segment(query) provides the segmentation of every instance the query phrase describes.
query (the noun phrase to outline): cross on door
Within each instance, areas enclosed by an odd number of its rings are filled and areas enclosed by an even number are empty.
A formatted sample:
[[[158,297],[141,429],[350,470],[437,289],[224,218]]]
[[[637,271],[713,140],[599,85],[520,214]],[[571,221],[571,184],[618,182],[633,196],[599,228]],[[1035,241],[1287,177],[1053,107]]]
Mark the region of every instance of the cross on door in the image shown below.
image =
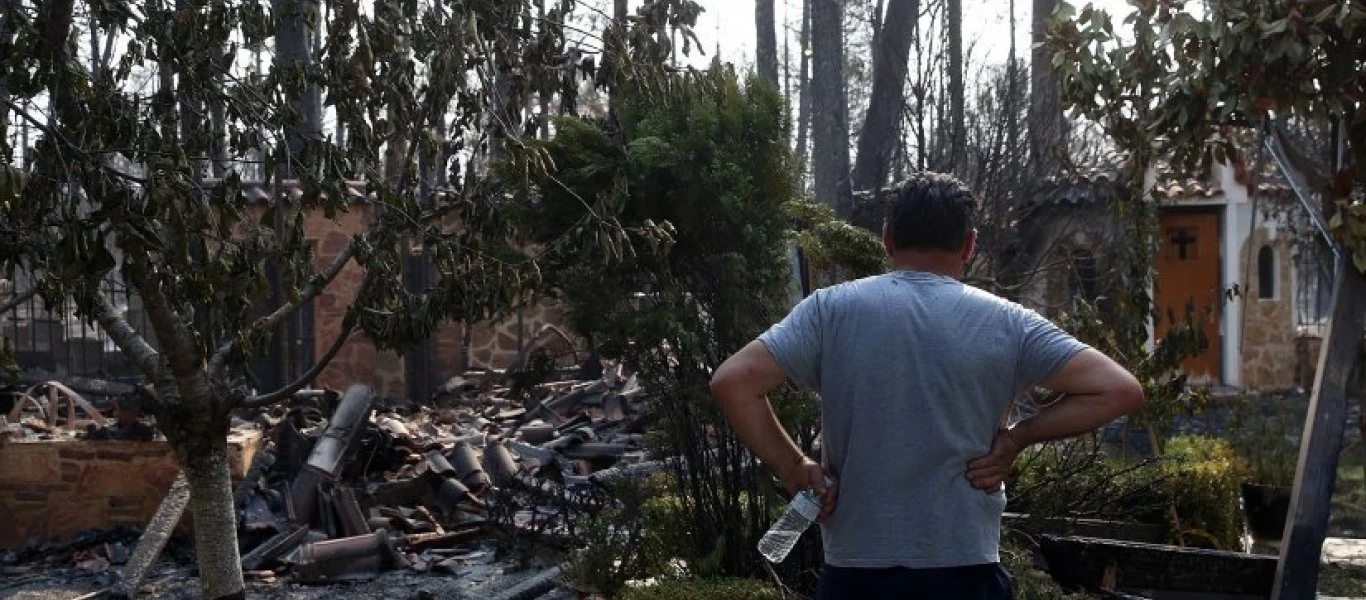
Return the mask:
[[[1194,258],[1193,247],[1188,253],[1188,246],[1193,246],[1197,241],[1196,236],[1192,235],[1190,228],[1175,228],[1175,232],[1170,239],[1171,243],[1177,247],[1178,259],[1183,260]]]

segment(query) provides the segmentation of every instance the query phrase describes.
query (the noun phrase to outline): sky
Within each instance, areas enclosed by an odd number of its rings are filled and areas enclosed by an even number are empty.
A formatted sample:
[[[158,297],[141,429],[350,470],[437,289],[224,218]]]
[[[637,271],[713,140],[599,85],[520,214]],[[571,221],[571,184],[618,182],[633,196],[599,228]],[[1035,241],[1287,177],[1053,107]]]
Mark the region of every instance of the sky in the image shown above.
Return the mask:
[[[747,0],[698,0],[705,10],[698,23],[696,33],[707,50],[707,58],[695,57],[691,62],[704,66],[709,61],[718,40],[723,60],[746,64],[753,62],[755,32],[754,19],[754,3]],[[964,48],[970,48],[975,63],[1004,64],[1008,55],[1009,43],[1009,0],[962,0]],[[797,33],[800,29],[802,0],[776,0],[776,9],[779,32],[778,53],[783,54],[782,28],[785,19],[793,30],[790,42],[795,62],[798,44]],[[1028,58],[1032,1],[1016,0],[1017,53],[1023,58]],[[1094,0],[1094,5],[1116,15],[1127,13],[1125,0]],[[1074,0],[1073,4],[1079,11],[1087,2]],[[864,0],[844,0],[848,6]],[[922,0],[922,12],[928,2]]]

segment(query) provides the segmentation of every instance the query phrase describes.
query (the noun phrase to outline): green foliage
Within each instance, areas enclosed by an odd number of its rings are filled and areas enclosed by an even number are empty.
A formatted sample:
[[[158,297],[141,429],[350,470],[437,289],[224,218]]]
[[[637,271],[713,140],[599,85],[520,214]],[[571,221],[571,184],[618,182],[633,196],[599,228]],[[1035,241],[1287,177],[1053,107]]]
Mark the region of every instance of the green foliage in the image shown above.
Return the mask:
[[[1318,583],[1318,593],[1325,597],[1357,598],[1366,597],[1366,567],[1336,563],[1323,563],[1320,568]]]
[[[1103,456],[1095,442],[1086,439],[1050,443],[1030,450],[1014,463],[1008,485],[1009,510],[1040,519],[1061,518],[1094,518],[1137,522],[1165,526],[1171,543],[1223,549],[1241,548],[1242,517],[1239,508],[1239,486],[1245,477],[1245,466],[1227,441],[1200,437],[1177,437],[1168,441],[1164,458],[1134,463]]]
[[[615,597],[629,581],[659,576],[665,573],[669,556],[665,538],[676,524],[670,520],[672,515],[667,506],[661,507],[657,503],[669,497],[660,495],[667,491],[662,481],[654,480],[640,481],[622,479],[611,482],[608,496],[616,503],[597,514],[577,532],[581,547],[572,554],[565,572],[567,578],[579,589]]]
[[[732,578],[716,578],[710,579],[667,580],[652,585],[629,588],[619,596],[620,600],[778,600],[783,597],[770,583],[756,579]]]
[[[1162,466],[1165,499],[1174,507],[1181,528],[1172,530],[1171,538],[1185,545],[1238,551],[1242,546],[1242,516],[1239,508],[1240,484],[1245,479],[1245,467],[1229,443],[1220,439],[1195,436],[1182,436],[1170,439],[1166,447],[1167,459]]]
[[[529,173],[529,184],[514,191],[526,200],[521,225],[543,244],[544,283],[564,296],[571,325],[605,357],[626,359],[656,396],[662,425],[652,438],[666,453],[684,458],[691,467],[674,481],[685,546],[679,554],[695,572],[754,576],[761,572],[755,546],[775,505],[783,502],[772,485],[763,482],[752,458],[731,435],[708,392],[709,371],[781,317],[787,308],[791,270],[786,255],[792,221],[783,207],[799,199],[799,167],[790,150],[781,97],[755,79],[744,83],[729,69],[716,64],[707,71],[625,82],[615,97],[618,115],[611,123],[572,119],[557,120],[556,135],[499,166],[505,173]],[[793,408],[788,399],[774,398],[787,418],[806,419],[805,429],[814,431],[813,412]]]
[[[1073,310],[1060,316],[1059,325],[1099,351],[1113,358],[1132,373],[1141,384],[1145,394],[1144,406],[1133,418],[1138,424],[1155,429],[1176,416],[1198,414],[1208,404],[1208,391],[1189,387],[1182,365],[1185,360],[1203,353],[1210,344],[1200,325],[1206,314],[1189,310],[1150,350],[1146,347],[1146,318],[1152,301],[1145,296],[1141,299],[1136,296],[1104,313],[1092,304],[1079,300],[1075,302]],[[1129,257],[1130,261],[1142,260],[1141,254]],[[1174,314],[1163,317],[1169,322],[1174,320]]]
[[[1351,213],[1337,232],[1359,268],[1366,270],[1366,226],[1360,226],[1362,194],[1366,184],[1366,128],[1359,126],[1366,117],[1366,89],[1349,84],[1366,56],[1366,45],[1358,43],[1366,26],[1366,9],[1357,2],[1314,0],[1290,3],[1273,0],[1222,0],[1200,4],[1206,12],[1198,19],[1183,2],[1137,2],[1124,23],[1130,34],[1120,38],[1108,13],[1088,5],[1079,12],[1068,3],[1060,4],[1045,44],[1061,80],[1064,107],[1101,124],[1113,139],[1134,154],[1138,168],[1148,165],[1153,152],[1160,152],[1186,168],[1236,156],[1240,152],[1228,135],[1231,130],[1257,126],[1267,116],[1323,124],[1336,120],[1343,123],[1349,147],[1343,170],[1328,173],[1312,192],[1322,193],[1326,215],[1341,209]]]
[[[1358,198],[1350,202],[1341,200],[1329,224],[1332,229],[1344,240],[1347,250],[1357,268],[1366,273],[1366,201]]]
[[[867,230],[839,219],[828,205],[807,201],[785,203],[784,211],[792,221],[792,226],[797,232],[797,243],[807,258],[809,267],[814,271],[824,271],[837,268],[850,278],[860,278],[885,272],[888,267],[885,251],[879,238]]]
[[[1235,409],[1229,427],[1228,439],[1245,466],[1249,481],[1265,485],[1282,486],[1292,485],[1296,473],[1299,449],[1299,440],[1305,408],[1303,404],[1285,401],[1264,402],[1257,398],[1243,398]]]

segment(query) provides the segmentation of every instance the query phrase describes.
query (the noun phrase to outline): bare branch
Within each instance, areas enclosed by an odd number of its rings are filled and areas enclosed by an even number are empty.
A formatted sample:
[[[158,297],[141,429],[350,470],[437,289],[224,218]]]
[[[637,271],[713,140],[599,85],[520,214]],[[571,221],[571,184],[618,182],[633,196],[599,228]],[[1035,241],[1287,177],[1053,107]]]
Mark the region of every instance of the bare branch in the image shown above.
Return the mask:
[[[242,408],[259,408],[273,404],[294,394],[316,378],[330,363],[357,327],[354,323],[349,323],[338,335],[324,355],[306,372],[295,381],[281,389],[265,394],[250,397],[242,400],[238,406]]]
[[[144,337],[131,326],[122,312],[115,308],[105,294],[99,293],[97,300],[95,317],[105,331],[128,359],[150,382],[158,382],[162,379],[164,364],[158,351],[149,344]]]
[[[256,321],[245,330],[246,334],[273,329],[305,304],[320,294],[354,257],[356,252],[356,242],[354,238],[335,258],[333,262],[321,273],[314,276],[304,288],[297,299],[278,308],[271,314]],[[216,374],[221,371],[235,343],[236,338],[221,345],[210,359],[208,366],[209,374]]]
[[[12,297],[0,306],[0,316],[14,309],[37,294],[38,290],[37,285]]]

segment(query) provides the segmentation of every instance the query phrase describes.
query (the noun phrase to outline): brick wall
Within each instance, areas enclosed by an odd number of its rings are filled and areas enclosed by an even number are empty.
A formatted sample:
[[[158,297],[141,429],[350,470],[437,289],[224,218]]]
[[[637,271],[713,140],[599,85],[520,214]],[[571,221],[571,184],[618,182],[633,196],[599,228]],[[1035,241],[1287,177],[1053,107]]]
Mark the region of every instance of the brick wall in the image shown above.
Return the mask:
[[[546,323],[563,327],[563,309],[556,300],[542,299],[522,309],[520,338],[516,313],[498,322],[477,323],[468,329],[470,337],[467,356],[465,337],[468,328],[463,323],[442,323],[432,337],[432,378],[436,386],[470,368],[506,369],[518,354],[518,342],[528,343]],[[341,348],[335,358],[317,379],[314,386],[338,389],[357,383],[372,386],[383,399],[408,399],[403,357],[396,353],[379,351],[371,340],[358,333]],[[305,235],[314,248],[314,270],[320,271],[328,266],[356,235],[368,229],[375,216],[375,205],[357,202],[346,212],[338,213],[331,220],[318,210],[305,219]],[[314,357],[321,357],[336,339],[347,309],[353,301],[363,278],[362,268],[353,262],[346,266],[332,283],[315,299],[313,337]],[[250,207],[249,218],[259,219],[266,209],[262,203]],[[557,353],[567,345],[552,338],[547,340]]]
[[[102,529],[126,525],[143,527],[153,515],[179,472],[170,446],[165,442],[66,440],[37,441],[11,440],[0,445],[0,550],[16,547],[28,541],[49,542],[67,541],[83,530],[95,528]],[[261,442],[261,433],[252,431],[233,433],[229,441],[231,474],[236,479],[242,477]]]
[[[396,353],[379,351],[372,341],[361,335],[356,335],[342,347],[332,362],[320,375],[315,385],[340,390],[357,383],[371,386],[382,398],[406,398],[407,392],[404,381],[404,369],[402,359]],[[374,205],[355,203],[350,212],[338,213],[335,219],[328,219],[319,210],[305,219],[305,234],[315,249],[314,267],[317,272],[325,269],[350,242],[352,237],[368,229],[374,217]],[[333,343],[340,331],[344,314],[353,301],[364,276],[363,269],[353,261],[345,267],[333,282],[314,301],[314,357],[321,357]]]

